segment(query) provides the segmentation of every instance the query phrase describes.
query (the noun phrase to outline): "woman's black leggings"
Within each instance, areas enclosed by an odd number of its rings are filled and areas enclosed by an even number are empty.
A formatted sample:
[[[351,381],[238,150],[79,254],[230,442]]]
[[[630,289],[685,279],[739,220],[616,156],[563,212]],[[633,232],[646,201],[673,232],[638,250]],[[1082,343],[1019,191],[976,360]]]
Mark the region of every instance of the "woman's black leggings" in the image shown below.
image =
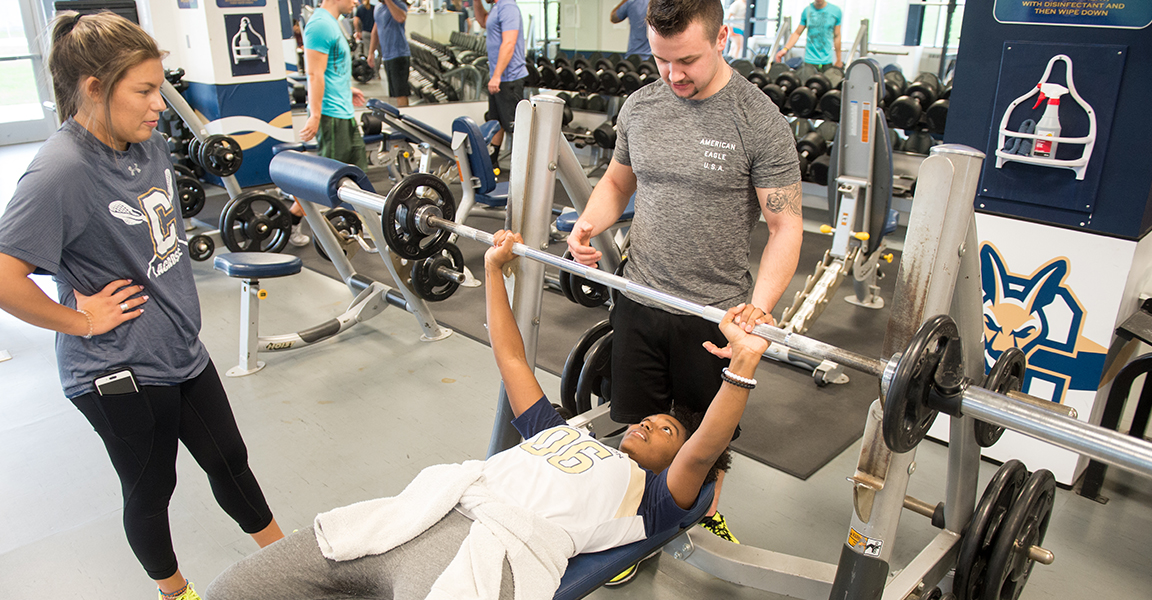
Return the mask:
[[[214,365],[210,362],[199,375],[176,386],[141,386],[141,392],[103,397],[94,392],[71,399],[102,439],[121,482],[123,498],[123,521],[128,541],[137,558],[151,578],[158,580],[174,575],[178,566],[172,543],[167,510],[176,482],[176,461],[178,441],[182,442],[207,475],[217,503],[249,534],[261,531],[272,522],[272,514],[247,461],[247,451]]]

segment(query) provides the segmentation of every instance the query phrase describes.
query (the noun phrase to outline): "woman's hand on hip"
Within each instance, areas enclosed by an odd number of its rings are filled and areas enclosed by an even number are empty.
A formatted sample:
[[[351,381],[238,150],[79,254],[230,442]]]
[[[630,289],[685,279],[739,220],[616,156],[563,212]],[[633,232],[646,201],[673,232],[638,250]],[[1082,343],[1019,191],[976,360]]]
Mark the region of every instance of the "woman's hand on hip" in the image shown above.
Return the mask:
[[[148,295],[135,296],[145,289],[140,285],[133,285],[131,280],[123,279],[111,282],[94,295],[86,296],[74,290],[77,310],[88,312],[92,318],[92,335],[98,335],[110,331],[124,322],[139,317],[143,312],[142,305],[150,299]]]

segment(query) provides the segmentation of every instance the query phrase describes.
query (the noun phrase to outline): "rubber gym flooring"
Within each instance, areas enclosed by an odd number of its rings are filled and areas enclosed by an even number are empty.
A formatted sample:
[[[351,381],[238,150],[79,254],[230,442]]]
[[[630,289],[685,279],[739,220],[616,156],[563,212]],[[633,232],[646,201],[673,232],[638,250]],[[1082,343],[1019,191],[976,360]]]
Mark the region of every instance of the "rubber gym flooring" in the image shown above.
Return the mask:
[[[225,382],[256,473],[284,530],[308,527],[317,511],[396,492],[423,466],[484,456],[499,382],[489,348],[460,334],[436,343],[418,342],[419,329],[410,314],[391,309],[334,340],[293,352],[261,356],[269,365],[257,375]],[[0,364],[0,481],[0,591],[6,600],[29,600],[68,594],[101,600],[154,598],[155,590],[130,553],[121,529],[119,486],[98,437],[60,392],[53,351],[53,335],[0,312],[0,348],[14,357]],[[1152,484],[1112,469],[1103,493],[1112,499],[1104,506],[1059,489],[1046,544],[1058,556],[1055,566],[1035,568],[1023,598],[1140,598],[1152,587],[1147,541],[1152,538]],[[853,444],[805,481],[737,455],[720,503],[733,532],[746,544],[834,563],[848,531],[851,493],[845,478],[854,471],[858,450]],[[256,549],[215,504],[204,476],[185,452],[178,460],[180,479],[171,507],[172,529],[184,572],[202,590],[223,568]],[[307,270],[296,276],[263,282],[271,297],[262,304],[261,331],[278,334],[307,327],[340,313],[351,298],[345,287],[330,278]],[[720,581],[664,554],[644,564],[635,580],[621,588],[597,590],[593,599],[783,598]],[[193,266],[204,316],[202,337],[221,373],[237,362],[239,283],[201,263]],[[921,445],[909,493],[932,503],[943,499],[946,450],[933,442]],[[905,514],[896,544],[893,567],[902,569],[935,533],[925,518]],[[5,203],[31,155],[26,147],[0,148],[0,205]],[[545,371],[540,374],[546,392],[556,394],[559,379]],[[982,484],[996,469],[988,462],[982,466]]]

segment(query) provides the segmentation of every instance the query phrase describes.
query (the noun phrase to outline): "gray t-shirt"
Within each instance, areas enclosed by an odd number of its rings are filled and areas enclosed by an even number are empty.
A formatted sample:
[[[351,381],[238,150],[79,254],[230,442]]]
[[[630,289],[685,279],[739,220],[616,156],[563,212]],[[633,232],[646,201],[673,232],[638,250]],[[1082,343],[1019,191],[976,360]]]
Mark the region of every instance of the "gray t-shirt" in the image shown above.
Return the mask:
[[[765,93],[734,72],[726,86],[705,100],[688,100],[677,97],[662,79],[639,90],[626,100],[617,120],[618,136],[613,159],[632,168],[638,183],[625,276],[634,281],[694,302],[726,309],[747,300],[752,286],[749,264],[750,234],[761,213],[755,188],[779,188],[797,183],[800,178],[794,139],[784,118]],[[628,294],[630,299],[654,307],[651,301]]]
[[[143,306],[143,314],[91,339],[57,333],[56,346],[59,369],[65,395],[70,398],[92,391],[94,378],[115,368],[130,366],[141,385],[174,385],[200,374],[210,357],[198,338],[201,317],[180,209],[174,202],[174,180],[167,148],[159,133],[121,153],[110,148],[70,118],[42,147],[20,180],[0,223],[0,251],[34,265],[37,273],[54,275],[61,304],[75,309],[73,290],[91,296],[116,279],[131,279],[150,298]]]

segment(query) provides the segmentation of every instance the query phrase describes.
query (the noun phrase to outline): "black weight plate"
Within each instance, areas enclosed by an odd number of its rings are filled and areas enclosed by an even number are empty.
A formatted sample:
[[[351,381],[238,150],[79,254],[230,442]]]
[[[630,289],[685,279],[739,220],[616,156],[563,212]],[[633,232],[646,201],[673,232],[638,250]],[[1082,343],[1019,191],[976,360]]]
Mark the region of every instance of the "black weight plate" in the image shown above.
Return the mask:
[[[361,114],[361,121],[362,131],[364,135],[370,135],[379,134],[382,132],[383,124],[383,120],[378,116],[369,111]]]
[[[759,88],[763,88],[769,81],[764,71],[758,68],[754,68],[747,76],[748,81]]]
[[[363,232],[363,225],[358,214],[351,210],[344,208],[334,208],[325,213],[325,218],[335,230],[337,239],[342,242]],[[313,235],[313,244],[316,251],[324,260],[332,261],[325,251],[320,243],[318,236]]]
[[[597,341],[592,345],[587,354],[577,382],[576,400],[577,414],[589,411],[592,407],[591,397],[595,395],[600,397],[599,405],[609,401],[611,372],[612,331],[608,331]]]
[[[572,97],[570,104],[571,108],[575,110],[586,110],[587,106],[587,96],[579,94]]]
[[[173,168],[179,178],[181,176],[187,177],[196,178],[195,174],[192,169],[184,165],[180,164],[173,164]]]
[[[573,69],[578,70],[587,70],[590,66],[588,61],[583,58],[577,58],[573,60],[572,65]]]
[[[1004,351],[994,364],[985,378],[981,387],[1002,394],[1021,390],[1027,366],[1026,357],[1022,350],[1013,347]],[[981,447],[990,447],[996,443],[1004,432],[1004,428],[976,420],[975,425],[975,434],[977,442]]]
[[[923,111],[920,103],[910,96],[905,95],[898,98],[889,105],[887,111],[889,123],[894,127],[900,129],[908,129],[913,128],[918,124]]]
[[[292,224],[291,216],[286,205],[280,198],[267,191],[252,190],[241,194],[229,202],[221,216],[219,226],[221,239],[231,252],[280,252],[287,245]]]
[[[182,217],[186,218],[190,218],[198,214],[203,208],[205,204],[205,192],[200,181],[192,177],[184,176],[179,176],[176,180],[177,196],[178,194]]]
[[[572,66],[569,60],[564,56],[557,56],[553,61],[554,66],[558,69],[564,67],[571,69]]]
[[[831,160],[829,155],[823,155],[811,162],[809,166],[808,173],[809,180],[817,184],[827,186],[829,179],[829,173]]]
[[[439,268],[446,268],[458,272],[463,272],[465,266],[463,255],[456,245],[450,242],[437,254],[413,263],[411,274],[411,279],[413,291],[422,298],[430,302],[444,301],[453,295],[460,285],[456,280],[443,277],[439,272]]]
[[[808,78],[805,82],[805,87],[811,88],[818,97],[822,95],[834,87],[831,83],[828,77],[821,73],[817,73]]]
[[[212,239],[205,235],[196,235],[188,240],[188,245],[190,257],[195,261],[200,262],[204,261],[211,257],[215,249],[215,245]]]
[[[929,400],[934,388],[940,384],[940,380],[959,370],[962,360],[961,344],[957,327],[954,321],[946,315],[938,315],[927,320],[913,337],[900,359],[885,396],[882,430],[885,442],[893,452],[904,453],[914,449],[927,433],[938,412],[929,406]]]
[[[614,69],[619,73],[631,72],[635,72],[635,67],[630,61],[626,60],[620,60],[616,62]]]
[[[564,275],[568,275],[567,282],[568,290],[564,293],[568,299],[582,306],[592,308],[604,305],[609,299],[607,286],[600,284],[570,273],[561,272],[561,288],[565,288],[565,280]],[[563,256],[568,260],[572,260],[571,252],[566,250]]]
[[[1004,463],[989,482],[968,524],[963,531],[957,562],[953,588],[958,600],[979,600],[985,587],[987,562],[991,554],[996,535],[1005,516],[1014,504],[1027,477],[1027,470],[1020,461],[1013,459]]]
[[[527,71],[527,77],[525,83],[527,87],[538,88],[541,84],[540,72],[535,64],[531,62],[526,62],[525,64]]]
[[[243,152],[238,142],[228,136],[220,135],[211,135],[200,144],[197,152],[198,162],[205,170],[214,175],[221,177],[225,177],[233,175],[238,171],[242,163]]]
[[[589,349],[603,336],[611,332],[610,320],[606,319],[590,327],[578,340],[566,359],[561,375],[560,392],[562,405],[574,414],[576,413],[576,395],[579,378]]]
[[[942,134],[945,132],[948,110],[949,112],[950,100],[946,99],[940,99],[930,105],[925,112],[927,123],[930,131],[934,133]]]
[[[596,128],[593,132],[594,139],[597,145],[605,149],[614,149],[616,143],[617,135],[615,128],[610,121],[606,121]]]
[[[597,71],[611,71],[615,73],[614,64],[611,60],[602,57],[595,61],[594,66]]]
[[[1019,496],[1005,517],[996,536],[987,568],[986,581],[981,600],[1016,600],[1020,596],[1035,563],[1027,554],[1028,548],[1042,544],[1048,527],[1053,508],[1056,483],[1053,475],[1049,470],[1041,469],[1033,473],[1024,484]]]
[[[596,73],[588,69],[585,69],[577,71],[577,75],[579,83],[578,87],[583,90],[592,93],[596,92],[599,88],[599,79],[596,74]]]
[[[620,83],[622,91],[627,94],[634,92],[643,86],[640,78],[635,72],[624,72],[620,74]]]
[[[608,100],[603,94],[594,94],[588,97],[587,110],[598,112],[605,112],[608,104]]]
[[[782,88],[786,94],[799,87],[800,87],[800,80],[796,73],[791,71],[787,71],[782,73],[775,78],[774,83]]]
[[[659,71],[657,66],[653,60],[649,59],[640,63],[640,64],[637,68],[638,73],[649,76],[651,78],[655,78],[659,77]]]
[[[571,302],[576,303],[576,301],[572,295],[572,278],[571,274],[565,271],[559,271],[558,282],[561,291],[565,298]]]
[[[390,249],[399,256],[410,260],[427,258],[441,250],[448,241],[450,234],[447,230],[438,230],[430,235],[417,230],[415,218],[417,209],[423,206],[434,206],[440,209],[440,218],[451,221],[455,218],[456,202],[447,185],[439,177],[424,173],[415,173],[404,178],[388,192],[381,218],[385,240]]]
[[[730,63],[731,68],[741,75],[743,77],[747,78],[750,73],[755,69],[755,65],[750,61],[746,59],[736,59]]]

